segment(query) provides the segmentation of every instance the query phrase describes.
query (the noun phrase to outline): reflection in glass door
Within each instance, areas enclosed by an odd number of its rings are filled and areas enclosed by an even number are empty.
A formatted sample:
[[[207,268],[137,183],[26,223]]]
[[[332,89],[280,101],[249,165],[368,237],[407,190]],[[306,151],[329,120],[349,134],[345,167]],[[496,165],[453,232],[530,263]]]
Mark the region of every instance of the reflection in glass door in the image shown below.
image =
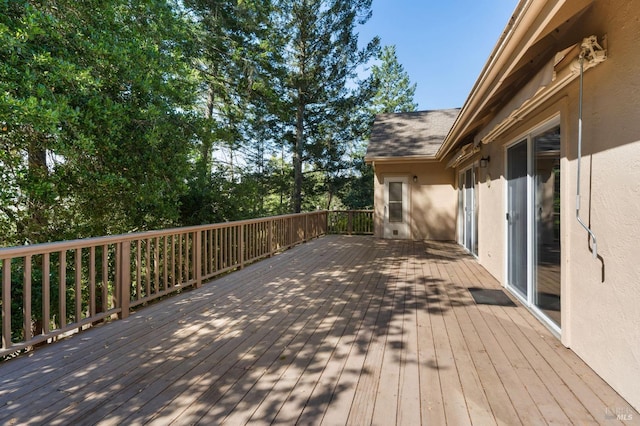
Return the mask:
[[[468,169],[465,173],[464,184],[464,212],[465,216],[464,231],[464,245],[469,251],[473,251],[473,231],[474,225],[473,220],[475,216],[473,211],[474,201],[474,193],[472,169]]]
[[[535,193],[536,243],[535,298],[533,302],[545,315],[560,327],[560,302],[561,298],[560,275],[560,127],[555,127],[532,138],[535,155]]]
[[[507,148],[507,210],[506,214],[508,250],[507,271],[508,284],[517,291],[526,299],[528,295],[527,263],[528,249],[527,217],[528,195],[527,185],[528,155],[528,148],[527,139]]]
[[[460,174],[459,212],[462,216],[461,224],[461,243],[468,251],[476,255],[478,254],[478,239],[477,222],[478,218],[474,168],[470,168]]]

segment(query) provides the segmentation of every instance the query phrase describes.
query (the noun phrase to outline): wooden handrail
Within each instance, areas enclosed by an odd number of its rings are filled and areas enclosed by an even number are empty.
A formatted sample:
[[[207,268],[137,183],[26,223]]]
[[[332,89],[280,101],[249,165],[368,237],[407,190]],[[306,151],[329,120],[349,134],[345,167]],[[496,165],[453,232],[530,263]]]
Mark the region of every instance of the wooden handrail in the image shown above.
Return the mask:
[[[2,320],[0,357],[9,355],[43,342],[51,342],[66,334],[76,332],[102,321],[127,317],[131,309],[188,287],[197,287],[216,276],[236,269],[327,233],[358,234],[373,234],[373,210],[335,210],[285,215],[256,219],[117,235],[14,247],[0,248],[1,316]]]

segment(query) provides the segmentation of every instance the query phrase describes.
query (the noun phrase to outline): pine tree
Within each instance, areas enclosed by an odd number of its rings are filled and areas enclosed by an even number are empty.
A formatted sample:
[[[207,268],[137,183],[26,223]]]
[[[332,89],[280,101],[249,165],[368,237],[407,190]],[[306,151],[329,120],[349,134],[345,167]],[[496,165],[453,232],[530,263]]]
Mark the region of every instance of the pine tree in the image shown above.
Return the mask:
[[[290,142],[293,164],[294,181],[292,195],[292,212],[302,211],[304,197],[311,198],[312,192],[323,191],[333,192],[341,170],[345,168],[344,159],[347,144],[354,136],[356,125],[353,119],[365,93],[357,83],[357,68],[368,61],[378,50],[378,38],[374,39],[361,50],[358,46],[358,36],[355,26],[363,24],[371,17],[371,0],[283,0],[278,3],[280,16],[276,21],[282,24],[285,33],[290,41],[284,48],[284,79],[281,84],[283,104],[280,108],[288,114],[282,117],[289,126],[283,138]],[[319,172],[324,176],[324,185],[308,185],[305,194],[304,175]]]
[[[383,47],[380,57],[381,63],[372,67],[371,72],[374,80],[377,87],[377,91],[372,102],[372,110],[373,114],[382,113],[407,112],[415,111],[418,105],[413,100],[416,88],[416,84],[411,84],[409,76],[397,59],[395,46],[392,45]]]
[[[385,113],[410,112],[416,110],[417,106],[413,99],[417,84],[411,84],[409,77],[402,66],[398,61],[395,50],[395,46],[385,46],[382,50],[380,57],[380,64],[372,66],[371,77],[375,93],[368,108],[370,116],[369,123],[369,131],[376,113]],[[354,209],[362,209],[373,208],[373,185],[374,175],[372,166],[365,163],[364,158],[366,149],[364,145],[356,149],[353,156],[353,173],[340,193],[342,201],[347,208]]]

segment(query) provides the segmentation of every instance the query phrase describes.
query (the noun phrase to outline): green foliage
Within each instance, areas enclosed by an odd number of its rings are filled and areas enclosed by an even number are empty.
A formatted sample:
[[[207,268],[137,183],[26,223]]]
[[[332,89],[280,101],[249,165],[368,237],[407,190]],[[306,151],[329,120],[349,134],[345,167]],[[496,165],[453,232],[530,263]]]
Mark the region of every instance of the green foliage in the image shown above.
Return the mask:
[[[371,72],[377,88],[375,95],[373,98],[371,110],[373,114],[382,113],[407,112],[416,111],[417,105],[413,99],[415,92],[416,84],[410,84],[410,79],[403,67],[398,61],[396,54],[395,46],[385,46],[382,50],[380,57],[381,64],[372,66]]]
[[[375,115],[379,113],[414,112],[417,106],[413,99],[417,84],[411,84],[408,75],[398,61],[395,50],[395,46],[385,46],[380,55],[380,63],[371,67],[371,78],[369,90],[374,92],[367,107],[368,119],[369,119],[367,129],[362,132],[368,135]],[[352,175],[340,192],[340,196],[345,206],[350,209],[373,209],[373,193],[374,175],[373,168],[364,162],[365,150],[363,146],[354,152]]]
[[[342,202],[347,209],[353,209],[357,210],[366,209],[372,209],[374,206],[373,194],[374,174],[373,167],[365,163],[363,154],[354,158],[354,166],[356,171],[341,190],[340,195]]]
[[[261,216],[340,205],[367,206],[364,183],[370,172],[361,161],[360,147],[372,122],[371,103],[381,77],[358,80],[357,70],[378,52],[377,38],[358,49],[357,26],[367,21],[371,12],[371,0],[250,0],[221,2],[210,0],[114,0],[77,2],[72,0],[0,0],[0,186],[0,233],[3,246]],[[229,165],[217,160],[218,151],[230,152]]]
[[[284,61],[278,84],[282,91],[280,109],[288,112],[282,119],[283,139],[290,143],[294,176],[294,184],[292,194],[292,211],[299,212],[303,206],[303,198],[325,192],[330,203],[337,190],[343,183],[349,167],[348,146],[355,140],[362,138],[362,115],[358,113],[370,95],[365,82],[358,81],[357,68],[368,61],[377,51],[379,43],[377,37],[362,49],[358,48],[357,26],[365,23],[371,15],[371,0],[347,1],[325,0],[278,1],[279,13],[276,22],[282,23],[283,38],[289,41],[282,49]],[[322,183],[317,185],[312,182],[308,185],[303,182],[310,174],[308,169],[322,174]]]
[[[129,231],[177,223],[179,216],[178,200],[184,191],[195,117],[190,113],[194,102],[195,82],[190,60],[189,27],[176,14],[171,4],[165,1],[146,2],[117,0],[77,2],[69,0],[44,1],[14,1],[0,3],[0,114],[3,120],[0,134],[2,173],[0,178],[7,189],[0,200],[5,243],[35,242]]]

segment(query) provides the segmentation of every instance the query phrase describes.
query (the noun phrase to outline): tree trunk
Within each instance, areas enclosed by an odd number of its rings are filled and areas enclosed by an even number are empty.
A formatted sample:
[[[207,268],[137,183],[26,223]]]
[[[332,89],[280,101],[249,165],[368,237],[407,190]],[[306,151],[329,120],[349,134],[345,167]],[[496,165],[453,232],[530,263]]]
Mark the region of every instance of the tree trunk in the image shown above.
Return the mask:
[[[42,148],[44,145],[41,140],[45,137],[32,131],[28,154],[28,167],[30,179],[30,184],[27,190],[28,202],[28,222],[24,227],[26,240],[31,244],[36,243],[45,242],[47,238],[48,222],[47,213],[48,207],[45,199],[47,195],[42,193],[41,185],[48,180],[49,171],[47,164],[46,149]]]
[[[210,172],[212,166],[211,162],[212,148],[212,139],[209,134],[202,142],[201,151],[201,159],[202,163],[207,171]],[[215,96],[213,86],[214,85],[210,83],[208,87],[207,96],[207,101],[205,115],[206,120],[211,123],[213,119],[213,115]]]
[[[294,213],[301,213],[302,195],[302,186],[303,182],[302,169],[302,161],[304,141],[304,111],[305,107],[303,98],[303,94],[300,89],[298,92],[298,103],[296,117],[296,127],[295,144],[293,152],[294,184],[294,188],[292,200],[292,209]]]

